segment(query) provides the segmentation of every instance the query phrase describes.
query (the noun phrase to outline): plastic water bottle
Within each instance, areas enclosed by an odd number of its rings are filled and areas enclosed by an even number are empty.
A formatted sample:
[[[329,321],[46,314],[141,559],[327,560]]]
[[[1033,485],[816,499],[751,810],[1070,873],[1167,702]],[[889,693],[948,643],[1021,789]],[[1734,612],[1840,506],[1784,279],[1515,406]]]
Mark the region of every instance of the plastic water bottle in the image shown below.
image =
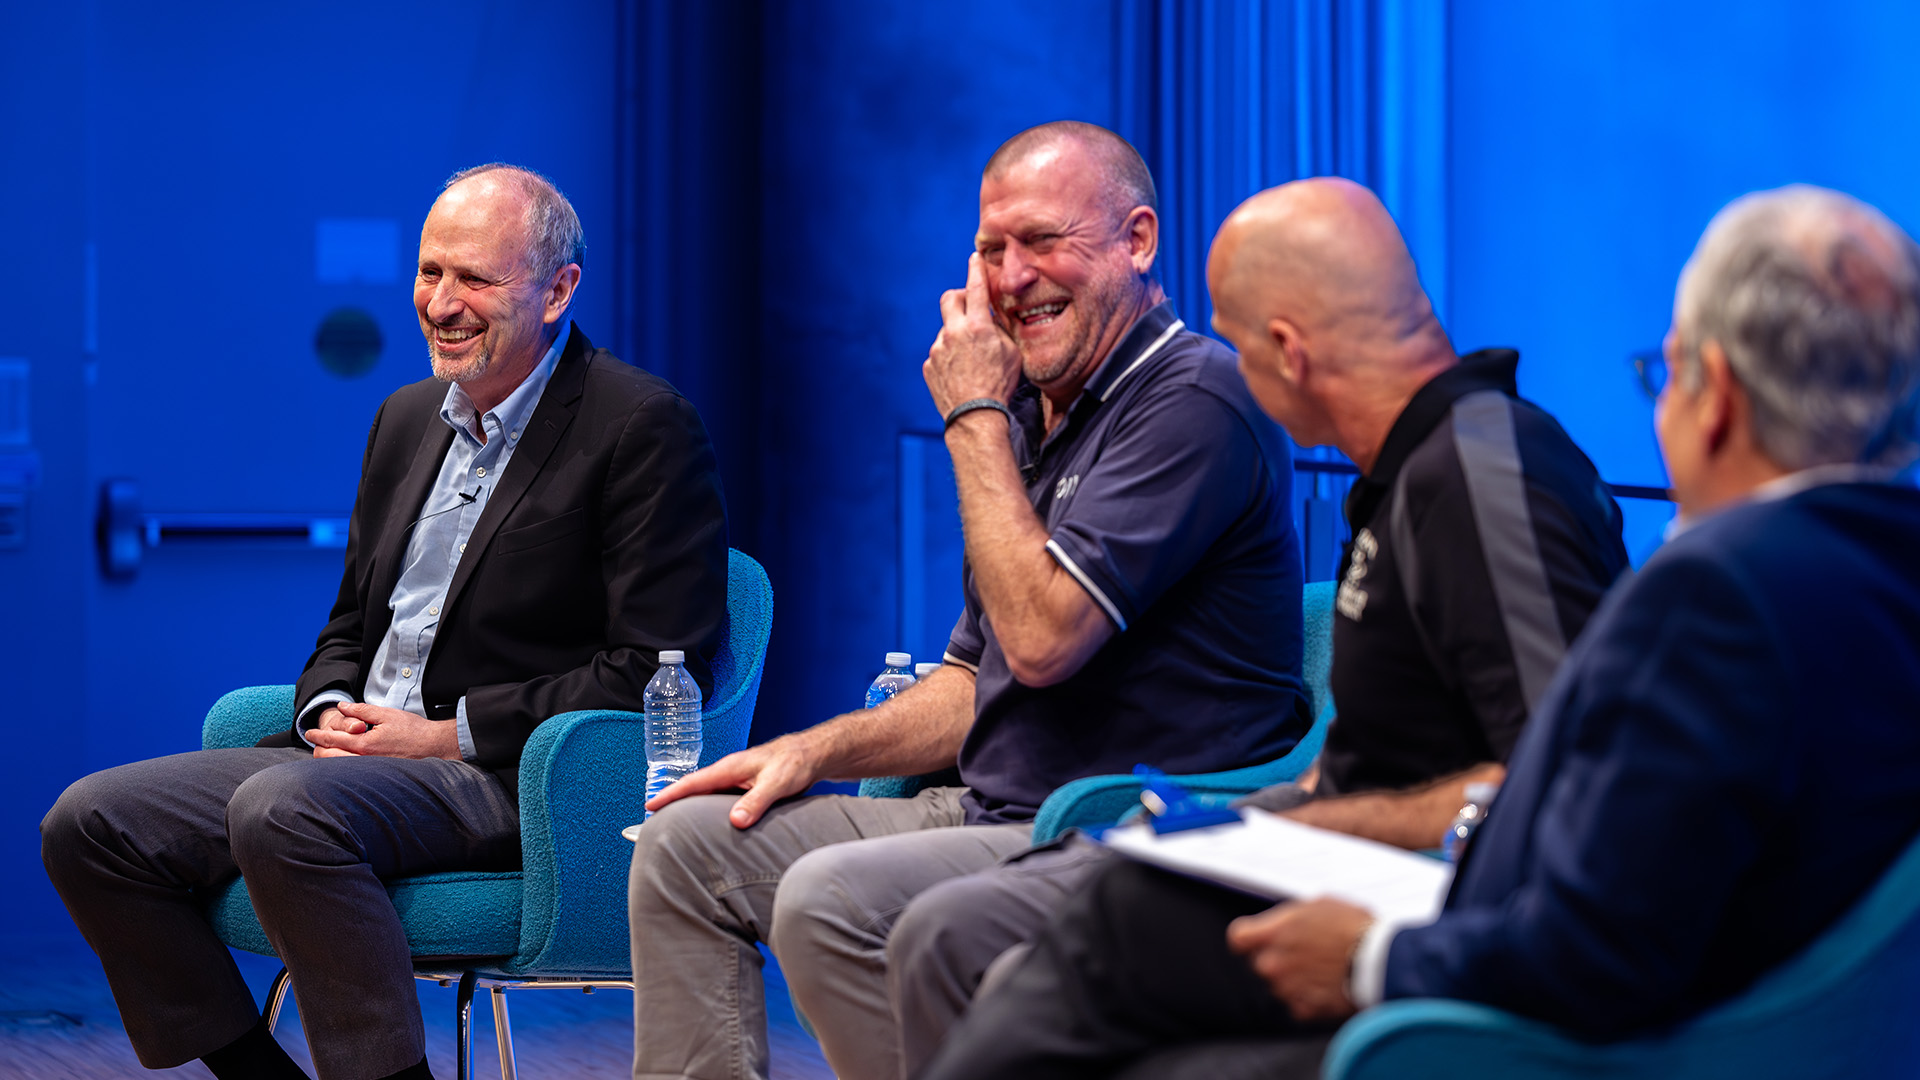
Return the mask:
[[[646,796],[649,800],[670,784],[697,768],[702,749],[702,694],[696,682],[684,667],[684,651],[664,650],[659,653],[659,668],[644,690],[644,731],[647,766]]]
[[[923,679],[943,665],[937,662],[935,663],[920,663],[915,665],[914,670],[915,680],[918,681]]]
[[[870,686],[866,694],[865,707],[869,709],[876,707],[917,681],[911,671],[912,661],[910,654],[902,652],[890,652],[885,655],[885,668]]]
[[[1494,783],[1474,783],[1465,786],[1466,803],[1450,824],[1442,840],[1442,852],[1449,862],[1458,863],[1474,834],[1485,822],[1488,809],[1500,786]]]

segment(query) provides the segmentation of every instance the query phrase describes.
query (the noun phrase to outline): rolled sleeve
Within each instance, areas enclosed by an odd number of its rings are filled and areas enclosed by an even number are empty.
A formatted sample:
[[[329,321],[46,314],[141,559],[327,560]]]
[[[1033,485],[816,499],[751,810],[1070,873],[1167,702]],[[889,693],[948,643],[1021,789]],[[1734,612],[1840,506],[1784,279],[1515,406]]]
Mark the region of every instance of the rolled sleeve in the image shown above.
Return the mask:
[[[942,660],[963,667],[977,675],[985,646],[984,638],[975,613],[970,605],[964,609],[955,626]]]
[[[1258,446],[1236,410],[1204,388],[1176,384],[1127,421],[1101,453],[1093,469],[1079,479],[1053,529],[1046,549],[1083,587],[1120,630],[1124,630],[1198,563],[1233,522],[1245,513],[1262,465]]]
[[[456,704],[456,731],[462,759],[469,763],[478,763],[478,751],[473,736],[468,717],[466,695],[461,695]]]

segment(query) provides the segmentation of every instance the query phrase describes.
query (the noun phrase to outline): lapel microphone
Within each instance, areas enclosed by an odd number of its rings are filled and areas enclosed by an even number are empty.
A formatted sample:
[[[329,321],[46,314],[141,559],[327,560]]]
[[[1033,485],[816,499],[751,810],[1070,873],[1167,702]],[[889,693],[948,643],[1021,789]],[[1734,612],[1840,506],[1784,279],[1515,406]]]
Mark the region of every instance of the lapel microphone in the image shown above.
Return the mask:
[[[482,489],[482,485],[477,485],[473,492],[456,491],[456,495],[462,502],[458,504],[425,514],[411,522],[405,530],[409,532],[420,524],[432,518],[476,502]]]

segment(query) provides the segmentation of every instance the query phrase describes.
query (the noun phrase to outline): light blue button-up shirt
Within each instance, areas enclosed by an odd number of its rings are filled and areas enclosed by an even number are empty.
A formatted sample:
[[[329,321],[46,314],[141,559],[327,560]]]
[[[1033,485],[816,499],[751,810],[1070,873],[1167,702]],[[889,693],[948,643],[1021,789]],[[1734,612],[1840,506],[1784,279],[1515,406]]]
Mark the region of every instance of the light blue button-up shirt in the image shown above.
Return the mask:
[[[420,690],[447,593],[471,535],[499,479],[503,475],[552,374],[570,333],[570,319],[563,319],[554,343],[531,374],[503,401],[481,416],[460,384],[450,385],[439,416],[456,432],[412,531],[401,571],[389,600],[392,621],[373,658],[365,689],[365,702],[425,715]],[[466,696],[457,700],[456,727],[462,757],[471,762],[478,756],[468,721]],[[326,705],[354,700],[342,691],[327,691],[316,696],[302,714],[300,730],[311,728]]]

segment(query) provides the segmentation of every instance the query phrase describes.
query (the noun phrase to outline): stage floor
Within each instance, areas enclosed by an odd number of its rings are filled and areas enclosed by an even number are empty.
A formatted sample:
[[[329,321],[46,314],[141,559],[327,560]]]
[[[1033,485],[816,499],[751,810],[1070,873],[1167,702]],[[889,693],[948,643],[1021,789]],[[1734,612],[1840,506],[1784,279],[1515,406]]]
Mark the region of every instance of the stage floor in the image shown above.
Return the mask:
[[[141,1068],[128,1043],[96,958],[77,934],[28,938],[0,937],[0,1080],[93,1080],[128,1077],[209,1077],[197,1062],[174,1070],[150,1071]],[[586,994],[576,991],[515,991],[509,995],[518,1073],[524,1078],[624,1078],[630,1075],[632,1036],[631,994],[617,989]],[[773,1080],[832,1080],[815,1042],[797,1025],[778,966],[770,960],[766,966]],[[455,1080],[454,989],[423,982],[419,986],[431,1069],[442,1080]],[[499,1076],[491,1011],[482,994],[474,1007],[475,1079]],[[273,959],[236,953],[244,975],[261,999],[279,966]],[[284,1011],[277,1035],[295,1059],[312,1071],[295,1009]]]

